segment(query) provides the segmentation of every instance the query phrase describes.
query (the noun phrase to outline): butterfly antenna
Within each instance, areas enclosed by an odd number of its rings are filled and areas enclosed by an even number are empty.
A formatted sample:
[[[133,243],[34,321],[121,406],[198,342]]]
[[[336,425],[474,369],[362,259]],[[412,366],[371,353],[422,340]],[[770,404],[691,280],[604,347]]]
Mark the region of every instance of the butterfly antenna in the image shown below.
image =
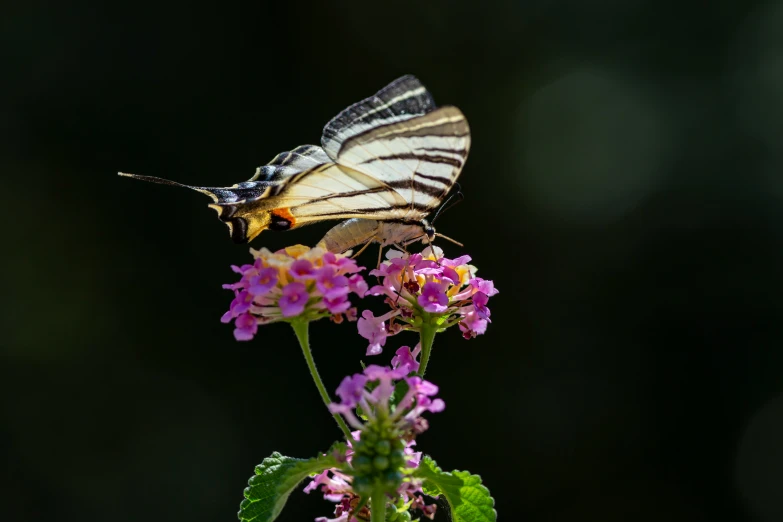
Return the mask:
[[[464,200],[464,195],[461,191],[461,187],[459,183],[455,183],[456,192],[451,195],[441,206],[438,210],[433,218],[431,223],[434,224],[440,215],[447,210]]]
[[[439,233],[435,233],[436,237],[440,237],[453,243],[461,247],[465,247],[463,246],[465,245],[445,235]]]

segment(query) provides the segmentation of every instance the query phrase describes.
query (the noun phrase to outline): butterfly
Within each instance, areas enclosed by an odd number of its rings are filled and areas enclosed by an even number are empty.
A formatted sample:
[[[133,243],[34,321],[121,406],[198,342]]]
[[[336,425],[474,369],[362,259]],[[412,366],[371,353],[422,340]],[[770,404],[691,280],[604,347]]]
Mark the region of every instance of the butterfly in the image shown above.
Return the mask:
[[[238,243],[249,242],[265,230],[281,231],[327,220],[345,220],[328,231],[322,240],[328,250],[337,252],[372,243],[404,245],[421,239],[431,243],[437,234],[426,218],[434,210],[441,206],[460,174],[468,155],[470,144],[470,132],[466,118],[458,108],[451,106],[436,107],[432,96],[416,77],[409,75],[397,79],[373,95],[343,110],[324,127],[320,146],[304,145],[277,155],[269,164],[259,167],[249,180],[229,187],[195,187],[160,178],[124,173],[119,175],[140,180],[192,189],[207,195],[214,201],[208,206],[217,211],[219,219],[228,226],[231,238]]]

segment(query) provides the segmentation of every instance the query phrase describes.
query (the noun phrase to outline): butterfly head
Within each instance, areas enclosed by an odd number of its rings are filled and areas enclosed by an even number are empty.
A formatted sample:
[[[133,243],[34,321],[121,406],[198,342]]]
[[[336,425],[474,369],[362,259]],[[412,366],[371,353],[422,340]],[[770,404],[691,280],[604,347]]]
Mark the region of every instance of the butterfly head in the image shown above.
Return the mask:
[[[428,222],[425,219],[422,223],[424,233],[427,239],[427,243],[432,244],[436,236],[436,231],[433,225]]]

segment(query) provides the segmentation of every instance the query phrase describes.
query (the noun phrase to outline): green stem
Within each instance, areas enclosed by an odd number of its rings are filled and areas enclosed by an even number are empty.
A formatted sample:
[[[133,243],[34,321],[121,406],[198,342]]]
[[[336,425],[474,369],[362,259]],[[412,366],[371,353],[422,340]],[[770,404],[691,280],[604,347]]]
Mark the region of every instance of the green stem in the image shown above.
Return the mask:
[[[382,488],[376,486],[371,495],[371,522],[384,522],[386,517],[386,496]]]
[[[437,330],[436,326],[424,322],[421,326],[420,331],[421,354],[420,365],[418,376],[423,377],[426,371],[432,348]]]
[[[290,323],[295,333],[301,347],[311,375],[324,403],[327,407],[332,402],[328,393],[320,377],[313,358],[309,343],[309,322],[302,320],[294,320]],[[340,428],[348,440],[352,440],[351,431],[341,416],[337,414],[332,414]]]

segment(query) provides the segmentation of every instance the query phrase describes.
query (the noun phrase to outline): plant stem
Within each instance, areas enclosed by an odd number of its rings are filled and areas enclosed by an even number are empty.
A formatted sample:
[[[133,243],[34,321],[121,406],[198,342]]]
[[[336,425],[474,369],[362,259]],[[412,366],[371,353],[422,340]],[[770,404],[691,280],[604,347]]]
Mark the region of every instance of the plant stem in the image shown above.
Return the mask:
[[[425,321],[421,326],[420,333],[421,352],[420,367],[418,376],[423,377],[426,371],[432,348],[437,328],[436,326],[429,324]]]
[[[376,486],[371,495],[371,522],[384,522],[386,517],[386,497],[382,489],[382,488]]]
[[[301,347],[311,375],[324,403],[327,407],[332,402],[328,393],[321,379],[315,364],[311,351],[309,343],[309,322],[302,320],[294,320],[290,323],[295,333]],[[340,428],[348,440],[352,440],[351,431],[341,416],[337,414],[332,414]]]

